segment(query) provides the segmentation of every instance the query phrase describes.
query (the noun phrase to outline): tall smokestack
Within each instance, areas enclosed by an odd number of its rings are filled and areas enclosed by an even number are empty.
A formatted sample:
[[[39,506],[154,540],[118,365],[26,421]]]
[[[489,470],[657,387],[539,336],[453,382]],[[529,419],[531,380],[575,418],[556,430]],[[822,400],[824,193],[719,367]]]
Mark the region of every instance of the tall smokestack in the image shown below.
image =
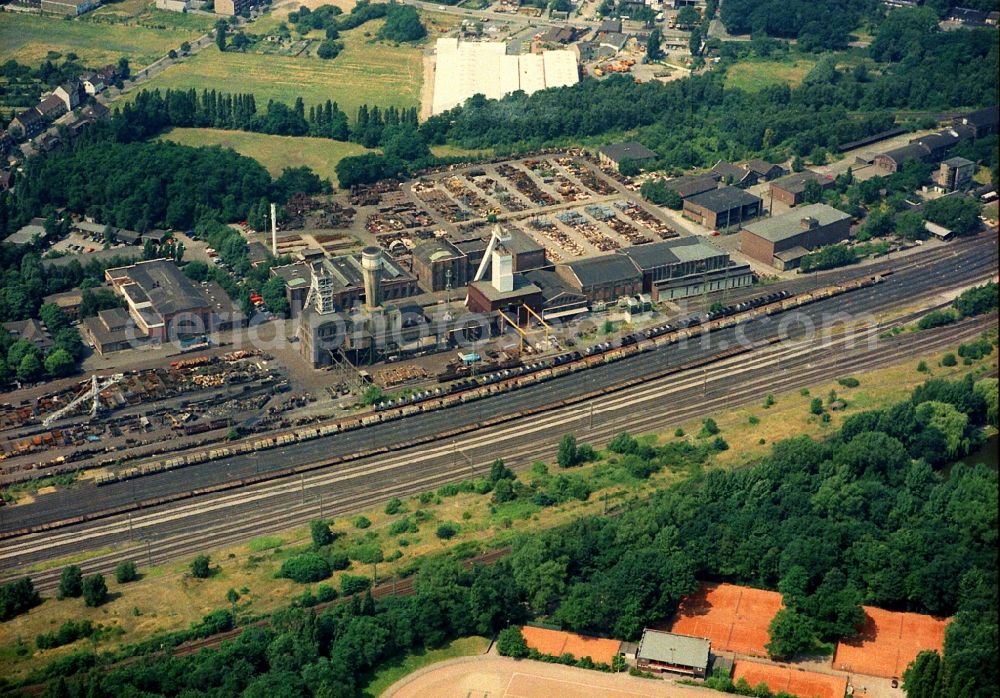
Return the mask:
[[[364,275],[366,306],[370,311],[381,305],[381,283],[383,263],[381,247],[369,246],[362,249],[362,267]]]
[[[270,204],[271,221],[272,255],[276,257],[278,256],[277,245],[277,234],[276,211],[276,206],[275,202]]]

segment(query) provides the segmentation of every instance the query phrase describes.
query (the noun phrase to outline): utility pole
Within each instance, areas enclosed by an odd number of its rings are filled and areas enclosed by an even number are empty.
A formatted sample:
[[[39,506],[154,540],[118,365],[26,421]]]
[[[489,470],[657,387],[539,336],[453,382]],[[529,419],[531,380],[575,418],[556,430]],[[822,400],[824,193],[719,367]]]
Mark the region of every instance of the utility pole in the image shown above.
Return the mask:
[[[302,499],[303,505],[305,502],[305,497],[304,478],[304,474],[300,473],[300,488]]]
[[[134,540],[133,536],[132,515],[130,511],[128,514],[128,523],[129,539]]]

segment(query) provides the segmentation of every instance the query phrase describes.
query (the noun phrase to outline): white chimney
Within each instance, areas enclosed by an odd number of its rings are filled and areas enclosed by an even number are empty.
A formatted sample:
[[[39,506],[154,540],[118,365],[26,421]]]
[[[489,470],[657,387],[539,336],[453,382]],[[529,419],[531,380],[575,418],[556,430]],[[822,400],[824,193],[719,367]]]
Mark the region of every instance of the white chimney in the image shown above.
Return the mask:
[[[276,211],[276,204],[272,202],[270,206],[272,235],[272,255],[276,257],[278,256],[277,245],[277,234]]]

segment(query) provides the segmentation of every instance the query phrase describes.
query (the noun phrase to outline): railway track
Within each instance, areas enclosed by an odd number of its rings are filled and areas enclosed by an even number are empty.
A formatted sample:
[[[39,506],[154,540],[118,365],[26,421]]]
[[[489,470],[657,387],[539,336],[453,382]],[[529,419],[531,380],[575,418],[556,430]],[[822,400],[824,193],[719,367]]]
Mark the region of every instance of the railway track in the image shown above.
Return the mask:
[[[129,558],[153,564],[271,532],[287,529],[319,516],[340,516],[390,499],[432,489],[483,471],[496,455],[495,443],[504,438],[510,446],[503,453],[506,463],[518,469],[537,459],[550,459],[556,440],[569,430],[599,446],[624,429],[636,432],[680,423],[721,410],[760,401],[767,392],[784,391],[908,356],[926,353],[976,335],[987,325],[967,321],[960,326],[896,338],[875,351],[846,350],[846,342],[835,343],[820,353],[807,343],[779,349],[774,355],[734,359],[710,373],[693,372],[647,383],[643,388],[602,397],[591,409],[565,408],[536,419],[530,428],[515,424],[501,432],[469,437],[419,454],[406,453],[375,463],[363,462],[332,472],[320,472],[296,482],[225,495],[209,503],[187,505],[169,513],[173,525],[170,534],[144,545],[129,542],[130,537],[163,525],[162,514],[150,512],[128,521],[120,519],[104,522],[87,530],[31,536],[10,543],[1,555],[3,567],[19,566],[16,561],[58,551],[100,547],[112,542],[122,548],[87,561],[88,571],[111,571],[117,562]],[[37,587],[46,590],[57,586],[60,569],[52,569],[32,574]],[[395,474],[405,471],[406,480]],[[775,376],[776,365],[784,368]],[[298,496],[308,490],[309,498]]]
[[[219,481],[206,487],[183,490],[167,496],[139,501],[135,494],[135,485],[132,485],[132,496],[121,490],[116,497],[125,504],[96,513],[92,511],[76,519],[77,523],[87,519],[101,518],[142,508],[203,495],[219,494],[235,487],[243,487],[270,479],[297,475],[315,467],[325,467],[373,455],[386,453],[422,443],[432,443],[442,438],[452,438],[466,431],[492,426],[497,423],[509,420],[511,412],[505,412],[493,419],[471,421],[458,428],[439,428],[425,431],[423,436],[413,439],[388,438],[388,446],[376,447],[376,429],[383,425],[384,415],[361,419],[369,421],[364,430],[371,433],[371,448],[360,449],[327,459],[318,465],[304,464],[277,470],[273,467],[265,467],[263,472],[228,481]],[[930,270],[921,274],[922,283],[934,287],[939,280],[946,283],[961,275],[970,276],[995,265],[995,257],[979,254],[958,264]],[[617,357],[618,361],[633,362],[641,353],[644,366],[642,377],[631,380],[638,382],[667,368],[674,362],[674,351],[650,351],[651,346],[641,347],[631,346],[632,356]],[[837,301],[837,311],[841,313],[857,312],[876,300],[882,287],[862,289],[846,295]],[[40,526],[51,528],[75,522],[73,516],[59,521],[35,524],[35,531]],[[295,437],[291,435],[284,440],[277,438],[272,440],[272,447],[284,445],[295,446]],[[428,417],[422,406],[409,406],[402,409],[415,410],[410,416]],[[314,427],[301,430],[308,433],[307,439],[323,438]],[[348,442],[343,437],[352,435],[351,431],[342,431],[339,427],[331,433],[337,433],[339,441]],[[922,265],[911,263],[906,268],[922,270]],[[495,390],[491,385],[479,390],[489,394]],[[7,530],[0,537],[11,537],[11,527],[7,526]],[[528,410],[513,410],[514,415],[524,414]],[[284,458],[273,459],[280,465],[284,463]],[[257,451],[251,448],[248,456],[255,456]],[[623,385],[629,381],[620,379],[616,382]],[[447,424],[448,420],[437,419],[438,423]],[[258,469],[259,461],[254,461],[254,468]],[[548,409],[552,403],[540,405]],[[395,419],[402,418],[403,414],[396,414]],[[286,449],[282,448],[279,455],[283,455]],[[533,408],[536,413],[545,410]],[[938,251],[935,260],[943,253]],[[49,495],[45,501],[51,500],[53,496]],[[592,367],[588,372],[598,370]],[[605,363],[601,368],[609,368]],[[464,399],[457,404],[464,404]]]

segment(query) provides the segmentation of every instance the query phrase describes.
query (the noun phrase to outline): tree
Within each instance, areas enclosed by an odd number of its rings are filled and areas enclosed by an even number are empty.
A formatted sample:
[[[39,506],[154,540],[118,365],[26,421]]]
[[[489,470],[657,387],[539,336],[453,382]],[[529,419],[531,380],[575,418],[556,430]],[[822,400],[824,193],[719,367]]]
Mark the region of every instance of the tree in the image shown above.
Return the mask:
[[[576,439],[573,434],[565,434],[561,439],[558,447],[557,460],[558,465],[562,468],[567,468],[575,466],[579,463]]]
[[[906,668],[903,674],[903,688],[908,698],[934,698],[941,694],[935,690],[939,684],[942,664],[940,655],[935,651],[924,651],[919,653],[912,663]]]
[[[302,584],[319,582],[330,577],[331,569],[326,559],[315,553],[304,553],[287,559],[282,565],[278,573],[279,577],[286,578]]]
[[[329,523],[323,520],[314,520],[310,522],[310,529],[313,548],[318,549],[326,546],[332,543],[334,539]]]
[[[823,414],[823,408],[822,399],[817,397],[818,398],[813,398],[810,402],[810,412],[815,415],[819,415]]]
[[[510,626],[500,631],[497,638],[497,650],[500,655],[511,657],[517,659],[527,657],[529,653],[528,647],[525,639],[519,627],[515,626]]]
[[[168,57],[172,60],[176,60],[178,56],[177,50],[171,49],[168,52]]]
[[[239,31],[232,37],[231,46],[238,51],[245,51],[252,43],[250,39],[243,31]]]
[[[791,608],[786,607],[779,610],[769,625],[769,641],[765,646],[771,658],[790,658],[800,654],[807,653],[815,649],[816,641],[811,619]]]
[[[191,575],[196,578],[203,579],[210,577],[211,573],[210,556],[201,554],[195,557],[192,561],[190,567]]]
[[[82,594],[83,586],[82,588],[83,577],[81,569],[75,565],[70,565],[62,570],[57,594],[57,598],[79,598]]]
[[[436,534],[439,539],[447,540],[453,538],[458,532],[458,526],[451,522],[444,522],[436,529]]]
[[[185,41],[180,45],[180,49],[181,53],[185,54],[185,55],[189,53],[191,47],[189,42]]]
[[[30,578],[23,577],[0,586],[0,622],[9,620],[37,605],[41,600]]]
[[[129,561],[124,561],[115,566],[115,578],[117,583],[121,584],[133,582],[139,579],[139,574],[135,562]]]
[[[334,39],[329,39],[322,41],[317,49],[317,56],[322,59],[329,60],[337,57],[344,47],[343,42],[333,40]]]
[[[215,25],[215,38],[216,44],[220,52],[224,52],[226,49],[226,40],[229,24],[224,20],[219,20]]]
[[[701,18],[698,12],[693,6],[686,5],[678,11],[676,18],[676,24],[679,28],[686,29],[691,27],[699,23]]]
[[[979,219],[980,207],[974,200],[961,196],[949,196],[927,201],[924,207],[924,215],[928,220],[948,228],[958,235],[968,235],[979,229],[981,223]]]
[[[45,360],[45,370],[48,375],[54,377],[61,377],[69,375],[74,372],[76,365],[72,356],[64,349],[60,348],[52,352]]]
[[[641,173],[641,167],[638,162],[630,158],[624,158],[619,162],[618,169],[619,174],[625,177],[633,177]]]
[[[18,365],[16,373],[19,380],[29,382],[38,378],[42,372],[42,365],[36,353],[29,353],[24,356]]]
[[[662,48],[662,35],[659,28],[654,28],[647,39],[646,44],[646,52],[647,58],[651,61],[659,60],[664,54]]]
[[[713,418],[708,418],[703,421],[702,427],[699,432],[698,438],[707,438],[718,434],[721,431]]]
[[[923,219],[920,213],[913,211],[906,211],[897,215],[895,221],[895,230],[896,234],[904,239],[911,241],[925,239],[928,235]]]
[[[410,42],[419,40],[426,36],[426,29],[420,20],[419,15],[414,7],[408,5],[390,4],[386,9],[386,21],[379,33],[380,38],[401,42]]]
[[[82,594],[86,606],[91,607],[98,607],[108,600],[108,591],[105,580],[103,575],[100,574],[88,575],[83,581],[82,586]]]

